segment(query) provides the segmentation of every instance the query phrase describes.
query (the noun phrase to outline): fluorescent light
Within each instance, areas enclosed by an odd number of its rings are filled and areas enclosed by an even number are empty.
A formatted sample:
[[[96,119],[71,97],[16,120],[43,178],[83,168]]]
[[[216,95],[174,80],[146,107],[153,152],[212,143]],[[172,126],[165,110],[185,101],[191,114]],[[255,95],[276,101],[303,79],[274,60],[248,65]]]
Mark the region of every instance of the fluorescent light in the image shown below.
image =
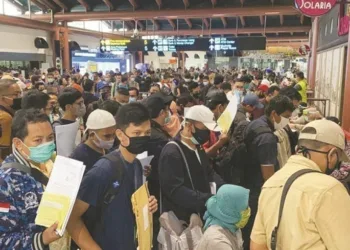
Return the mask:
[[[125,30],[125,32],[129,31],[125,28],[121,28],[117,30],[120,32],[124,32]]]

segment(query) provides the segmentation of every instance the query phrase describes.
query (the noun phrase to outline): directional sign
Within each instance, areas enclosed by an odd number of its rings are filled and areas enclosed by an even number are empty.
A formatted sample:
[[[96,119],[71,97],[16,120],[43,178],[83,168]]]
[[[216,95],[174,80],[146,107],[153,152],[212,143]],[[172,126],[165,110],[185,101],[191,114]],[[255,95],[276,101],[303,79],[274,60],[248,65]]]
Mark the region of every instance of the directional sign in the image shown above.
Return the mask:
[[[160,51],[164,52],[189,51],[211,51],[256,50],[265,50],[266,46],[266,37],[213,37],[211,38],[183,38],[161,39],[154,39],[148,40],[134,39],[112,40],[101,40],[100,45],[100,49],[102,53],[107,52],[105,53],[116,51]]]

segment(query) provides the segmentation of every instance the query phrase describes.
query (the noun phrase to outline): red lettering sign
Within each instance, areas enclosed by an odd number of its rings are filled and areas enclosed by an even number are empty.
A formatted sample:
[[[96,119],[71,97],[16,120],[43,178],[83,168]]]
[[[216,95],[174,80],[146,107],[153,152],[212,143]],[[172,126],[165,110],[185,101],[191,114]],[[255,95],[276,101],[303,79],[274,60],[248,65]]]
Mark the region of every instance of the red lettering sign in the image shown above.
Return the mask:
[[[295,0],[296,7],[305,15],[308,16],[319,16],[323,15],[327,13],[335,6],[336,2],[336,0]]]
[[[338,35],[341,36],[345,35],[349,33],[349,24],[350,20],[349,16],[342,16],[344,17],[340,17],[339,20]]]

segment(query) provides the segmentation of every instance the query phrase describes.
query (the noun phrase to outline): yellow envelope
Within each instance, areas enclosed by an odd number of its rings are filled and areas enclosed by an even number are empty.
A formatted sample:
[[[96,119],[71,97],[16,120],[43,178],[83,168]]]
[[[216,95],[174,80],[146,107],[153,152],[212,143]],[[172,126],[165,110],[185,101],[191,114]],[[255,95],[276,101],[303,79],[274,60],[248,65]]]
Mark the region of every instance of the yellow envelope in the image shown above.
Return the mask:
[[[152,248],[153,230],[153,222],[152,215],[149,211],[149,194],[148,187],[146,182],[132,195],[131,200],[133,208],[133,211],[135,215],[137,227],[138,249],[141,250],[149,250]]]
[[[35,223],[42,226],[49,227],[58,221],[58,230],[60,230],[69,212],[70,198],[66,196],[48,193],[49,192],[44,192],[37,212],[37,216],[35,220]]]

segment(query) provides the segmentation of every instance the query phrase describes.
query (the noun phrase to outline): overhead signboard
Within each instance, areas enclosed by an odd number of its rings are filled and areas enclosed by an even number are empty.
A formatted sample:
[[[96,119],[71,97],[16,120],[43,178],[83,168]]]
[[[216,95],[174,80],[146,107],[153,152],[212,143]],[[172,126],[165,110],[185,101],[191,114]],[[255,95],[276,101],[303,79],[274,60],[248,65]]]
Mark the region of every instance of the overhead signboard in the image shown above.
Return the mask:
[[[144,43],[144,41],[139,39],[131,39],[111,40],[107,40],[104,39],[100,41],[100,48],[101,52],[105,52],[122,51],[138,51],[142,50]]]
[[[212,38],[191,38],[155,39],[145,40],[137,39],[133,40],[129,39],[121,40],[101,40],[100,46],[101,52],[126,51],[157,51],[165,52],[188,51],[222,51],[245,50],[266,50],[266,37],[214,37]]]
[[[337,1],[338,0],[295,0],[295,4],[296,6],[304,15],[312,17],[316,16],[320,16],[325,14],[329,12],[335,5]]]

